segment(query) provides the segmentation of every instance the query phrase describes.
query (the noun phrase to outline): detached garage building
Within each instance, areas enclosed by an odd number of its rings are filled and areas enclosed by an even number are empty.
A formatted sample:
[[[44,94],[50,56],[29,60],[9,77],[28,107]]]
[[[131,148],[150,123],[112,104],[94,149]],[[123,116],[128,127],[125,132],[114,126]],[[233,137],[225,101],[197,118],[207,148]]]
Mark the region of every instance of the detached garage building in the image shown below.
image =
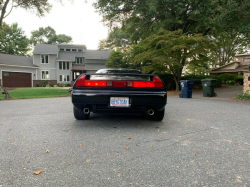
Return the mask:
[[[33,87],[33,80],[35,77],[37,70],[39,67],[38,66],[33,64],[33,57],[28,57],[12,55],[0,53],[0,84],[4,86],[5,87]]]

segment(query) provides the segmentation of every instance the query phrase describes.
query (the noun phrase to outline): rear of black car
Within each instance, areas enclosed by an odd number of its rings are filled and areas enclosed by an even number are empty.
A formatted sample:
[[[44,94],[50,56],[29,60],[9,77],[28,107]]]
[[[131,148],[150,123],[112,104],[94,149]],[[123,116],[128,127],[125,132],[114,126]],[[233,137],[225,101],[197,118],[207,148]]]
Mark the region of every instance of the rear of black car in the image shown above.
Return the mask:
[[[165,87],[163,83],[158,76],[154,75],[142,74],[117,73],[107,74],[100,74],[82,74],[75,82],[73,87],[72,96],[72,102],[74,106],[74,115],[76,119],[89,119],[90,112],[97,113],[108,113],[131,114],[136,114],[147,115],[151,118],[158,121],[164,119],[164,111],[167,100],[167,96]]]

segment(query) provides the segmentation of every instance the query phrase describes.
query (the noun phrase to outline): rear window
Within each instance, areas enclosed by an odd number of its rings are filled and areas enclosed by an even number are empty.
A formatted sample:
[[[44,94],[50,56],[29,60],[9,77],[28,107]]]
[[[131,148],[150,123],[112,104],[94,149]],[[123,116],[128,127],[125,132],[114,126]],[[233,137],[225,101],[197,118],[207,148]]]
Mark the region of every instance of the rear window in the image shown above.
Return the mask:
[[[91,75],[90,78],[90,80],[129,80],[133,81],[131,80],[146,81],[150,81],[150,76],[133,76],[117,75]]]
[[[140,74],[140,71],[131,69],[127,69],[126,71],[126,69],[120,70],[114,70],[110,69],[112,70],[106,69],[103,69],[99,70],[95,73],[127,73],[136,74]]]

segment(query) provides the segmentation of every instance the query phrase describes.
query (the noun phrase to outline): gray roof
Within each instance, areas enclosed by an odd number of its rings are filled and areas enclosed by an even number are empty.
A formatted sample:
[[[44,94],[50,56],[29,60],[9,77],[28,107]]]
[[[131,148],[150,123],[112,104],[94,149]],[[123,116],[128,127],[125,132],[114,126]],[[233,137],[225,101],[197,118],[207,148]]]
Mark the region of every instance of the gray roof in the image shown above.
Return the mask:
[[[89,70],[95,70],[104,69],[105,68],[105,64],[100,64],[94,63],[96,64],[85,64],[86,69]]]
[[[108,60],[111,53],[111,51],[109,50],[86,50],[85,53],[86,59],[97,59]]]
[[[58,45],[48,44],[36,44],[36,45],[33,51],[33,54],[55,54],[57,55],[59,50],[58,47]]]
[[[84,57],[84,53],[82,52],[72,52],[60,51],[58,55],[57,61],[75,61],[75,57]]]
[[[0,64],[9,65],[21,66],[34,67],[40,67],[35,65],[33,63],[33,57],[29,57],[13,55],[0,53]]]

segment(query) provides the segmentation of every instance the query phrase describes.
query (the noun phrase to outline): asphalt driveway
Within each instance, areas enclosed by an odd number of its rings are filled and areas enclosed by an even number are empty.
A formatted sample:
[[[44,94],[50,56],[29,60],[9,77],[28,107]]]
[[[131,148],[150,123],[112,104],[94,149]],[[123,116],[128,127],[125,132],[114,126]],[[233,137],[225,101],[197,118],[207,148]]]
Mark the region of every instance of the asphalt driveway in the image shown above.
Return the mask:
[[[162,122],[155,122],[137,116],[103,115],[92,114],[90,120],[84,121],[78,121],[73,118],[72,105],[69,97],[63,98],[36,99],[1,101],[0,106],[0,186],[109,186],[246,186],[250,185],[250,118],[249,114],[250,108],[249,102],[239,102],[231,100],[210,99],[206,98],[182,99],[172,95],[168,100],[165,117]],[[43,170],[39,175],[33,175],[33,171]]]

